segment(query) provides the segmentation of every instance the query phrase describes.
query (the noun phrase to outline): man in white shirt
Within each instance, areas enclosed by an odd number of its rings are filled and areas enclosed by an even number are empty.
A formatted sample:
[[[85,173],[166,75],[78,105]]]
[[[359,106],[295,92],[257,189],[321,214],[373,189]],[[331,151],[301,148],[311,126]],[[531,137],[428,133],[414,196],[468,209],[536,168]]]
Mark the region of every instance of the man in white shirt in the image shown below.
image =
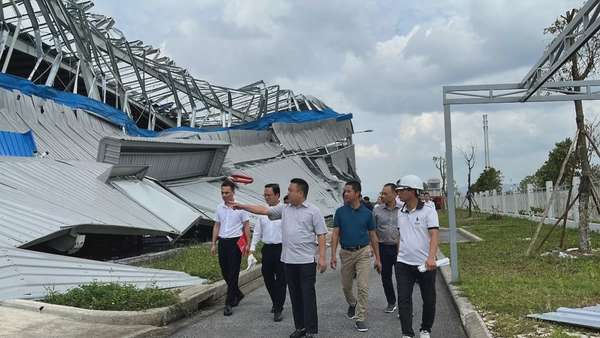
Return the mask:
[[[282,312],[286,297],[286,284],[284,264],[281,260],[282,246],[282,237],[281,220],[269,220],[268,216],[261,215],[254,229],[250,251],[253,254],[259,241],[263,242],[263,246],[261,251],[262,257],[262,263],[261,270],[266,287],[272,301],[272,306],[271,313],[274,313],[274,321],[279,322],[283,319]],[[267,184],[264,189],[264,198],[269,207],[273,207],[280,204],[280,188],[278,184]]]
[[[235,210],[228,206],[230,203],[234,203],[234,197],[236,186],[233,182],[226,180],[221,184],[221,195],[224,203],[219,204],[216,211],[216,220],[213,227],[211,253],[214,256],[217,252],[216,243],[218,239],[218,254],[219,262],[223,278],[228,286],[224,312],[225,317],[233,314],[232,308],[238,305],[244,295],[239,288],[238,281],[242,254],[248,252],[250,244],[248,242],[250,237],[249,214],[242,210]],[[247,240],[245,245],[241,250],[238,246],[238,242],[243,233]]]
[[[427,192],[423,192],[422,196],[423,198],[424,205],[428,207],[433,208],[435,211],[436,209],[435,203],[431,200],[430,194]]]
[[[418,283],[423,302],[422,321],[420,331],[420,338],[430,338],[431,329],[434,321],[436,302],[436,257],[438,248],[439,226],[438,216],[435,209],[424,205],[419,199],[419,195],[423,190],[423,181],[416,175],[406,175],[397,184],[397,190],[402,203],[398,216],[398,226],[400,237],[400,241],[396,267],[396,272],[398,295],[398,309],[403,337],[414,337],[413,325],[413,313],[412,296],[414,284]],[[427,271],[421,273],[417,268],[424,263]]]

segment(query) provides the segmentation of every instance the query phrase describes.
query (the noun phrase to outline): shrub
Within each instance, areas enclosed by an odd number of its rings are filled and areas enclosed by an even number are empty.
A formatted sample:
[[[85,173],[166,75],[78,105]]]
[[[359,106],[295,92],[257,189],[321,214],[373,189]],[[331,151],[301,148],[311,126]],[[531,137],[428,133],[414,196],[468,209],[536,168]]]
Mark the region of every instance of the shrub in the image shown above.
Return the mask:
[[[174,291],[162,290],[154,285],[144,289],[140,289],[131,284],[109,283],[104,283],[92,282],[69,290],[65,293],[60,293],[50,289],[47,296],[42,301],[53,304],[70,306],[87,309],[94,310],[135,311],[167,306],[174,304],[178,301],[177,295]]]

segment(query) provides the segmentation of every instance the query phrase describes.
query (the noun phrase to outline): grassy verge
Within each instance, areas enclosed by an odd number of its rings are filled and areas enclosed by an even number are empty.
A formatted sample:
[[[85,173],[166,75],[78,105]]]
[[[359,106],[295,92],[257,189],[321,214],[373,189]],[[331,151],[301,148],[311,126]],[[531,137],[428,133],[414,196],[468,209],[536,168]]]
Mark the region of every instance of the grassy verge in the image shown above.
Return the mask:
[[[475,214],[469,219],[465,211],[460,210],[456,213],[458,226],[466,229],[483,238],[484,242],[459,244],[459,264],[461,281],[458,285],[461,290],[485,317],[496,337],[514,337],[518,335],[525,337],[567,337],[566,332],[589,332],[579,328],[547,323],[526,318],[526,314],[554,311],[559,307],[579,307],[600,304],[600,255],[597,250],[592,256],[581,256],[574,259],[559,258],[555,255],[542,256],[538,253],[529,258],[525,256],[526,249],[533,234],[536,223],[522,219],[482,214]],[[556,229],[539,253],[548,252],[557,248],[560,242],[560,231]],[[566,234],[566,248],[577,247],[579,233],[575,230],[568,230]],[[595,249],[599,247],[600,235],[593,233],[592,242]],[[447,214],[440,213],[440,224],[447,227]],[[448,245],[441,245],[442,251],[449,255]],[[542,237],[549,231],[550,226],[543,226]]]
[[[191,246],[186,248],[176,255],[170,258],[162,259],[141,263],[140,265],[145,267],[182,271],[194,276],[208,279],[209,283],[213,283],[222,279],[221,272],[217,256],[212,256],[210,252],[210,245],[203,244],[201,245]],[[263,243],[259,243],[254,254],[255,258],[260,262],[262,257],[260,253]],[[247,266],[247,261],[246,257],[242,257],[241,269],[244,270]]]
[[[42,300],[47,303],[70,306],[87,309],[94,310],[133,311],[138,311],[167,306],[174,304],[178,301],[177,294],[173,291],[161,290],[155,287],[151,287],[144,289],[138,289],[133,285],[113,283],[104,284],[95,282],[72,289],[65,293],[58,293],[50,290],[48,296]]]

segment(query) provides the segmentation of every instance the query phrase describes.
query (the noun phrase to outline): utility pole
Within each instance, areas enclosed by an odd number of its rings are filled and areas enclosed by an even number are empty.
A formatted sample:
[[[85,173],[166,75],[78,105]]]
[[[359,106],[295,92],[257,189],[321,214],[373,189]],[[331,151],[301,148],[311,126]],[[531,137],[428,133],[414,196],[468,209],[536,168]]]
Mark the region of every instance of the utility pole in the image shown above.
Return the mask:
[[[490,162],[489,147],[488,126],[488,121],[487,114],[483,114],[483,122],[484,142],[485,162],[485,169],[489,169],[491,166]]]

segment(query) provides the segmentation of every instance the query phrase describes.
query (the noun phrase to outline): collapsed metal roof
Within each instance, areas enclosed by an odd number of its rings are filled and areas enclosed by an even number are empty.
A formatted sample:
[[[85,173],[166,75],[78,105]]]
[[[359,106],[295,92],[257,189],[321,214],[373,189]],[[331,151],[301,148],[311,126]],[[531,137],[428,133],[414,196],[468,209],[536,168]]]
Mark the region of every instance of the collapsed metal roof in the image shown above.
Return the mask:
[[[271,112],[284,111],[319,110],[328,108],[325,104],[314,97],[294,94],[291,90],[259,81],[236,88],[215,85],[193,77],[187,70],[176,65],[175,61],[161,54],[160,50],[139,40],[128,40],[116,26],[114,19],[92,12],[93,3],[89,1],[59,0],[13,0],[3,5],[0,13],[1,43],[9,49],[0,48],[5,55],[2,73],[7,71],[17,51],[33,57],[31,69],[21,71],[21,76],[51,86],[60,84],[66,91],[81,92],[97,100],[109,103],[138,119],[143,115],[149,129],[154,129],[157,119],[166,126],[180,126],[184,124],[194,127],[227,126],[258,119]]]
[[[122,134],[120,128],[93,115],[80,110],[74,110],[64,105],[58,104],[50,100],[45,100],[38,97],[25,95],[17,91],[13,91],[0,88],[0,130],[18,132],[32,131],[39,153],[45,153],[48,158],[67,160],[95,160],[98,152],[98,144],[103,137]]]
[[[196,220],[188,217],[189,224],[171,223],[166,215],[156,215],[110,185],[103,178],[103,174],[108,175],[113,166],[95,162],[68,162],[43,159],[34,159],[0,158],[0,202],[3,206],[0,210],[0,245],[26,247],[42,242],[51,241],[56,238],[72,238],[73,246],[78,234],[94,233],[107,234],[147,234],[178,235]],[[165,200],[157,197],[168,193],[148,182],[137,179],[139,183],[152,188],[152,193],[147,196],[155,198],[155,204]],[[187,206],[188,214],[201,218],[202,214]],[[183,201],[179,201],[180,210],[186,209]]]
[[[318,99],[259,81],[239,88],[219,86],[195,78],[155,48],[140,41],[129,41],[115,26],[114,19],[90,12],[93,3],[70,0],[13,0],[0,4],[0,131],[25,133],[31,131],[39,156],[27,159],[0,156],[0,278],[0,300],[9,297],[26,298],[43,296],[49,284],[60,290],[94,280],[133,282],[142,287],[156,281],[160,287],[188,285],[199,281],[181,273],[149,270],[26,251],[7,247],[29,247],[41,242],[60,252],[72,253],[82,246],[88,234],[180,236],[197,224],[213,218],[216,206],[221,203],[220,184],[225,176],[237,173],[253,176],[254,183],[240,188],[235,197],[241,202],[264,204],[262,193],[266,183],[279,183],[284,191],[292,177],[303,177],[310,185],[308,199],[328,217],[342,202],[342,180],[357,178],[350,115],[338,114]],[[182,127],[157,132],[168,127]]]
[[[206,279],[191,276],[183,272],[136,267],[128,265],[96,261],[13,248],[0,246],[0,300],[15,299],[37,299],[45,297],[50,289],[61,293],[83,284],[94,282],[115,282],[132,284],[140,288],[155,286],[161,288],[174,288],[206,283]]]

